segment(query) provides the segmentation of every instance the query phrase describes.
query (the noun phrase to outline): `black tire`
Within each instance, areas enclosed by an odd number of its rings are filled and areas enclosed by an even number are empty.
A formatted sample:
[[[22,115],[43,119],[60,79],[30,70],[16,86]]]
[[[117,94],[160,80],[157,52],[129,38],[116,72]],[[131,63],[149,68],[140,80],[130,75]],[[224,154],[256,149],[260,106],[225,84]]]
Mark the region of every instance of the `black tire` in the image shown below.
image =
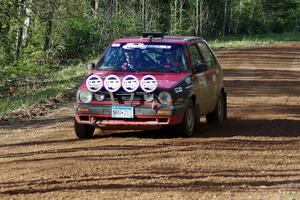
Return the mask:
[[[226,119],[227,121],[227,99],[223,92],[221,92],[218,99],[217,104],[213,112],[210,113],[206,115],[207,124],[208,123],[223,123]]]
[[[81,139],[87,139],[92,137],[95,129],[95,127],[89,125],[81,124],[80,124],[75,120],[74,124],[75,132],[76,136]]]
[[[177,126],[176,129],[180,135],[182,135],[186,137],[190,137],[193,135],[195,128],[196,123],[195,108],[194,104],[192,100],[190,100],[186,108],[186,109],[182,123]]]

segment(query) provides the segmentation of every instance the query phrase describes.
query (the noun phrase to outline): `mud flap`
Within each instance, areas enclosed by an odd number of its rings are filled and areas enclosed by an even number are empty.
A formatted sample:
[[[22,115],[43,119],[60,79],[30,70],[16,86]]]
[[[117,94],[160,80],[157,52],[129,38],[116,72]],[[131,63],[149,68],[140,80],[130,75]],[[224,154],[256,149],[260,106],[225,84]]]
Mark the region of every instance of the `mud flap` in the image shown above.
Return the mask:
[[[224,113],[224,117],[226,121],[227,119],[227,92],[224,91],[223,93],[224,103],[224,110],[225,112]]]

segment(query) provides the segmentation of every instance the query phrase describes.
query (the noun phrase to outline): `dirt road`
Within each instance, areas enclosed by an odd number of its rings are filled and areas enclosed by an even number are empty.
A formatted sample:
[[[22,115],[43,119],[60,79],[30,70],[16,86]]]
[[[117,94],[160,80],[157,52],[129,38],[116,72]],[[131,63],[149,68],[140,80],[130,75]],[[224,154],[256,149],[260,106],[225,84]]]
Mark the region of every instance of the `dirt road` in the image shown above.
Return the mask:
[[[77,140],[73,132],[71,106],[57,110],[45,118],[23,123],[18,126],[0,126],[0,199],[134,199],[281,199],[285,200],[300,199],[300,43],[293,43],[275,44],[258,48],[230,49],[218,51],[218,55],[224,69],[226,83],[229,93],[229,120],[224,126],[203,126],[193,138],[174,138],[170,132],[160,136],[157,132],[121,132],[98,134],[91,140]]]

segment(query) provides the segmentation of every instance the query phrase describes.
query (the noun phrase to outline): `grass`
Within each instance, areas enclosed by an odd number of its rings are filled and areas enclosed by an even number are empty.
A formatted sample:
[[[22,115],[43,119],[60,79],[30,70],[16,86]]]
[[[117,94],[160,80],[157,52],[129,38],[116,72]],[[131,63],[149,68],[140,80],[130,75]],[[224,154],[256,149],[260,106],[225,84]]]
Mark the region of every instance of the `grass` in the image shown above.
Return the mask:
[[[211,40],[209,41],[210,45],[214,48],[237,48],[246,47],[257,46],[279,42],[296,41],[300,41],[300,33],[298,32],[294,33],[271,34],[260,35],[246,36],[239,36],[225,37],[222,39]]]
[[[0,100],[0,117],[12,111],[20,108],[24,108],[31,105],[37,104],[46,100],[47,99],[51,98],[69,91],[79,85],[82,78],[89,72],[82,64],[75,66],[70,66],[60,71],[55,72],[49,75],[48,80],[51,80],[51,83],[43,87],[36,89],[20,91],[11,96],[2,98]]]

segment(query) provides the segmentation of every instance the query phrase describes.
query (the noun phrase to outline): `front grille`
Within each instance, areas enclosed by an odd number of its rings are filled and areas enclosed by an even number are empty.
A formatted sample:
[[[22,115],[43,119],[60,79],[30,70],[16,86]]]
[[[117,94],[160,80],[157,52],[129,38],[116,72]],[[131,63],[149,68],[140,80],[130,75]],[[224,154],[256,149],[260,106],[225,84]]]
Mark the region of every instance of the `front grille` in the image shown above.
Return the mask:
[[[131,94],[129,93],[125,93],[120,92],[116,93],[113,93],[114,100],[120,103],[126,102],[130,101],[131,97]],[[140,93],[135,93],[134,96],[133,101],[137,101],[142,103],[145,102],[144,97],[143,97],[145,93],[139,92]],[[105,97],[104,101],[111,101],[111,98],[109,93],[101,93],[105,95]],[[97,101],[95,97],[95,95],[93,95],[93,100],[96,101]],[[154,101],[157,102],[157,100]]]

